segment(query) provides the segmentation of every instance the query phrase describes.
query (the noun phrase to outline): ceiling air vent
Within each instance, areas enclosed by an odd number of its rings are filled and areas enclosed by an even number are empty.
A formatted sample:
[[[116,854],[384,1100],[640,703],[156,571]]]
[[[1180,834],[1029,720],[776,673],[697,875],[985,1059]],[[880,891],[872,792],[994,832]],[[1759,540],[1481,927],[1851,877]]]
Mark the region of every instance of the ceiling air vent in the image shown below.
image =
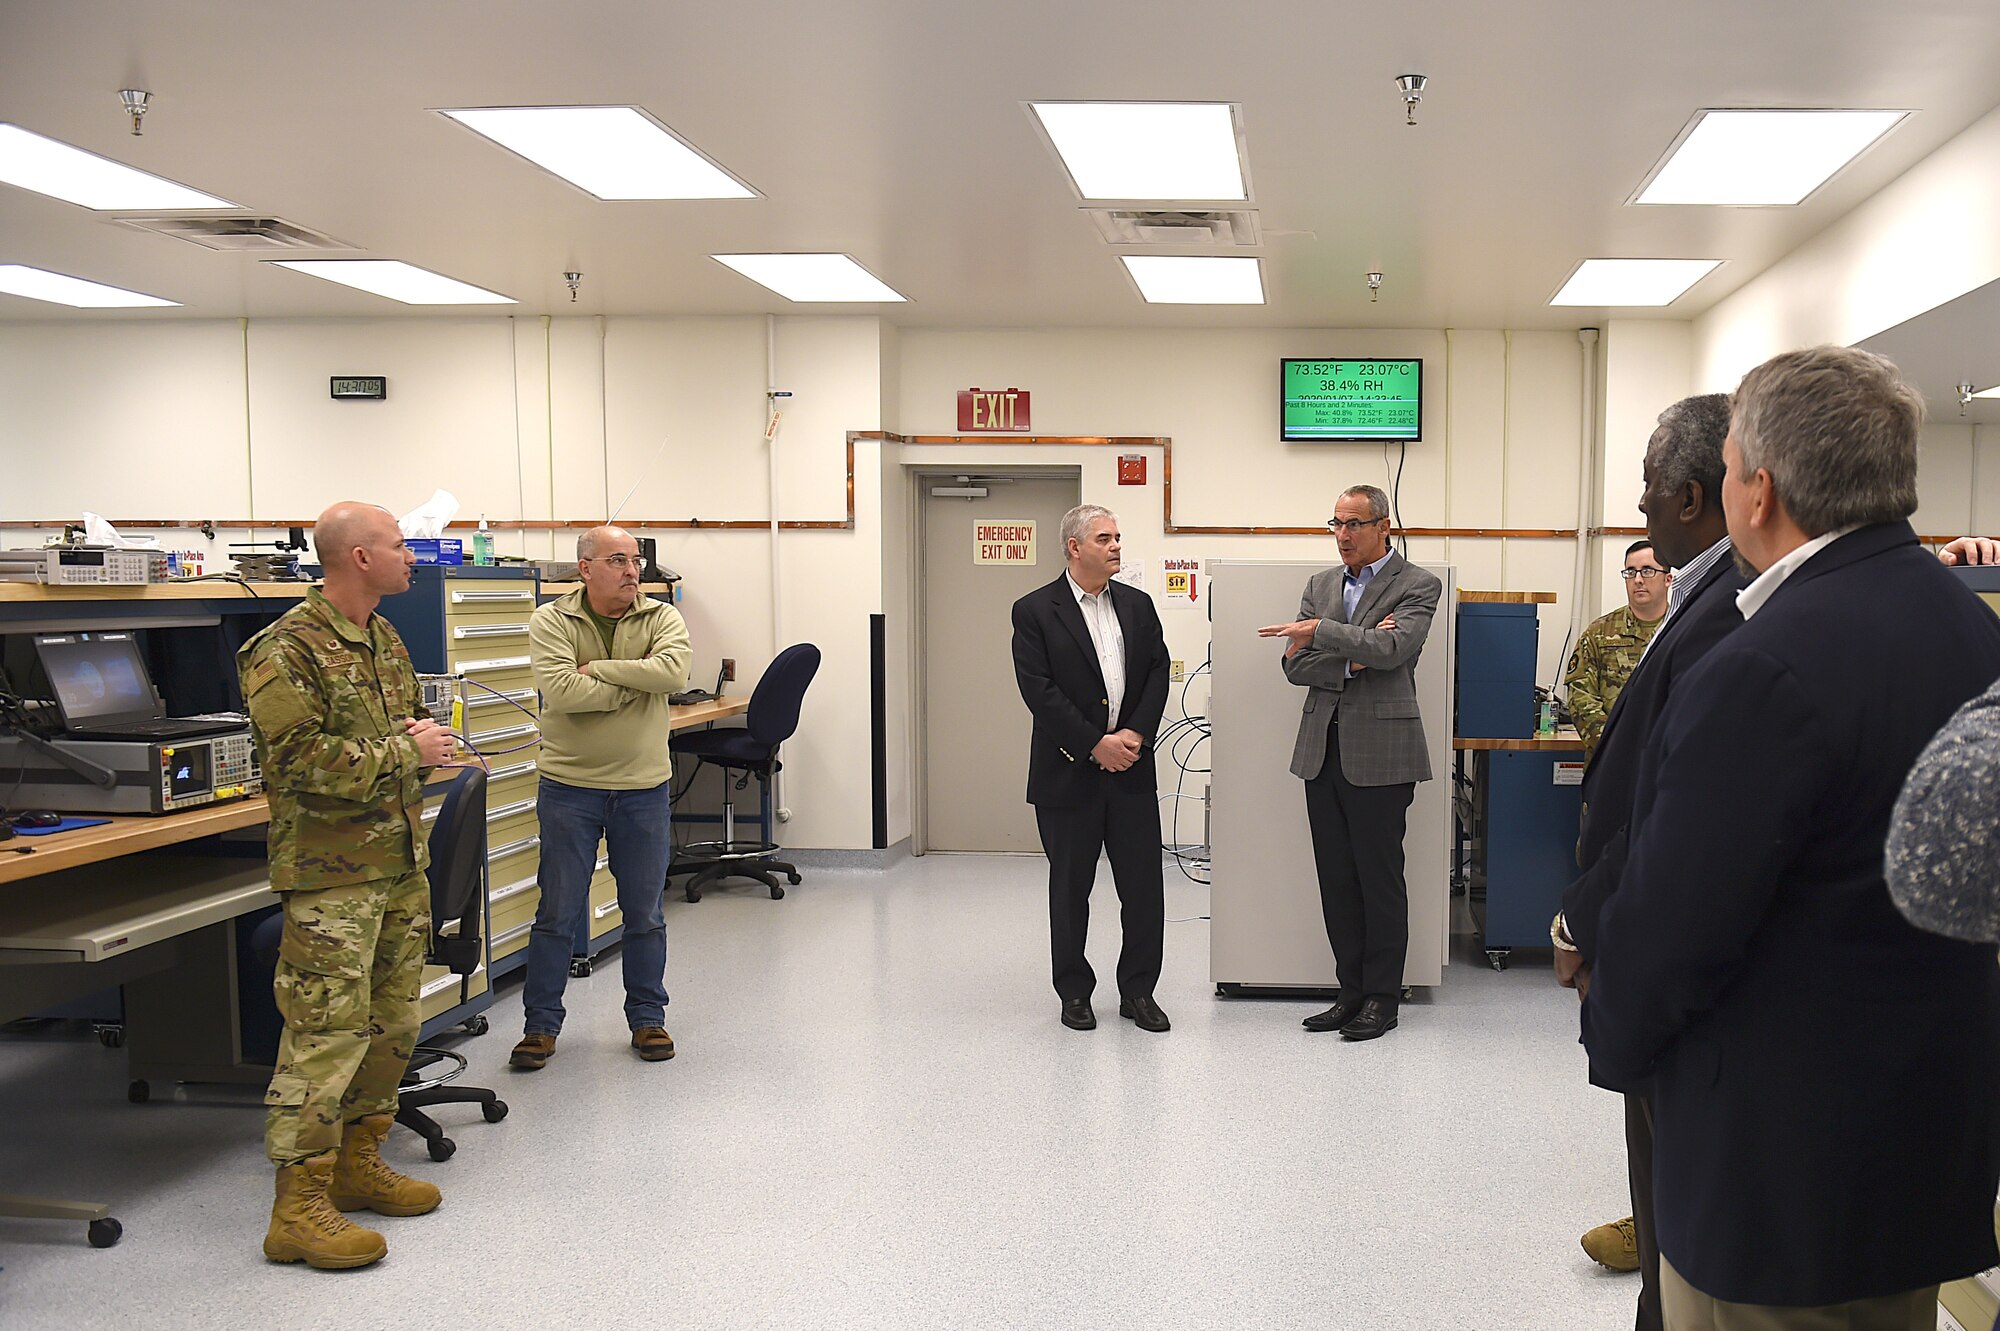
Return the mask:
[[[1169,211],[1085,208],[1106,243],[1117,245],[1248,247],[1260,244],[1255,212],[1247,210],[1211,210]]]
[[[124,217],[113,219],[120,225],[185,240],[212,250],[240,252],[305,251],[347,251],[356,247],[282,219],[246,216],[200,216],[180,215],[161,217]]]

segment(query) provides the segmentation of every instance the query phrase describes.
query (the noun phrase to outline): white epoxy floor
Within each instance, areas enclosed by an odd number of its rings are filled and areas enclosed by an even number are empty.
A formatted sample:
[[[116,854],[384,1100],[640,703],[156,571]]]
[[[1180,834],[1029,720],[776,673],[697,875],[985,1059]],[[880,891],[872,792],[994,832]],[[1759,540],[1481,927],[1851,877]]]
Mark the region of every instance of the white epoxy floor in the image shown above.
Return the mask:
[[[1040,859],[933,855],[880,872],[814,870],[782,903],[736,883],[692,906],[669,896],[672,1062],[642,1064],[626,1048],[615,951],[570,987],[570,1023],[547,1070],[516,1075],[503,1067],[521,1020],[518,976],[503,984],[488,1035],[458,1044],[513,1111],[490,1126],[469,1106],[441,1110],[459,1153],[434,1166],[410,1132],[391,1136],[390,1159],[444,1188],[445,1206],[428,1217],[378,1220],[392,1251],[378,1267],[342,1274],[266,1264],[259,1250],[272,1188],[253,1096],[198,1088],[142,1107],[126,1103],[124,1059],[74,1026],[0,1040],[0,1190],[111,1200],[127,1232],[117,1248],[90,1250],[79,1225],[0,1220],[0,1328],[180,1328],[1306,1328],[1312,1331],[1562,1331],[1629,1326],[1637,1280],[1596,1269],[1576,1245],[1582,1229],[1625,1212],[1620,1104],[1586,1085],[1572,994],[1555,988],[1544,963],[1493,973],[1461,946],[1441,988],[1405,1007],[1401,1029],[1368,1045],[1303,1032],[1297,1022],[1321,1003],[1216,999],[1207,978],[1207,923],[1171,923],[1160,997],[1175,1030],[1150,1036],[1114,1015],[1115,895],[1101,879],[1090,954],[1100,974],[1096,1032],[1065,1030],[1048,983],[1044,867]],[[1205,915],[1208,893],[1169,871],[1169,917]]]

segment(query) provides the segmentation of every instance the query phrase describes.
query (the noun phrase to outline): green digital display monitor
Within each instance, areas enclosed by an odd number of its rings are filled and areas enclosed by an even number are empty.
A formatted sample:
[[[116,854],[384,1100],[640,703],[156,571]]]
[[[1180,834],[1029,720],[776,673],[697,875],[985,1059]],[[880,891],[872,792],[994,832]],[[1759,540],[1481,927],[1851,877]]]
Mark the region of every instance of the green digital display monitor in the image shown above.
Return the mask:
[[[1422,359],[1366,359],[1334,360],[1287,358],[1282,360],[1281,438],[1286,441],[1420,441],[1422,437]]]

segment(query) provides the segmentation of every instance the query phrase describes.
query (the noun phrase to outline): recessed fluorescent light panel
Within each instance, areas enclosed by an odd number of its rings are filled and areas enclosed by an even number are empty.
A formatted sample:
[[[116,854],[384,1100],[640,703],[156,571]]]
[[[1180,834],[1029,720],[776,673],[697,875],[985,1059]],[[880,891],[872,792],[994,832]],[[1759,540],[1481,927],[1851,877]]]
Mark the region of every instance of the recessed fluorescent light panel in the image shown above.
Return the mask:
[[[1700,110],[1632,201],[1639,204],[1730,206],[1789,206],[1799,204],[1910,114],[1900,110]]]
[[[1259,260],[1247,257],[1212,257],[1124,255],[1120,257],[1148,303],[1195,304],[1264,304]]]
[[[440,113],[603,200],[741,199],[758,197],[756,192],[704,157],[657,120],[633,106],[448,109]]]
[[[9,124],[0,123],[0,181],[98,211],[182,210],[187,209],[234,209],[241,206]]]
[[[789,300],[799,302],[870,303],[906,301],[906,297],[893,290],[845,254],[717,254],[713,258]]]
[[[82,308],[178,307],[177,302],[19,264],[0,264],[0,291],[32,299]]]
[[[1720,264],[1721,260],[1659,259],[1584,259],[1548,304],[1552,306],[1629,307],[1669,305]]]
[[[1036,102],[1029,105],[1069,173],[1080,196],[1088,200],[1245,200],[1248,196],[1236,107],[1226,103],[1102,102]]]
[[[338,260],[300,261],[266,260],[278,266],[408,304],[421,305],[515,304],[514,299],[396,260]]]

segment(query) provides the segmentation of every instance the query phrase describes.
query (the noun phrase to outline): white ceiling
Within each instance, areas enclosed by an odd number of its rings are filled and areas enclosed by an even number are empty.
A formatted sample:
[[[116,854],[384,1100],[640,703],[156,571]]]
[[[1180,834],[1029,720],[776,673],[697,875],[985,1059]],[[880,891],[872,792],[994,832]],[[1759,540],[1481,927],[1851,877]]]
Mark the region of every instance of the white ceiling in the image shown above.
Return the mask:
[[[1544,305],[1579,258],[1598,256],[1715,257],[1728,261],[1662,316],[1697,315],[2000,103],[2000,5],[1990,0],[1599,0],[1428,0],[1369,6],[1294,0],[1090,5],[1067,0],[951,5],[932,0],[794,0],[700,5],[659,0],[349,0],[337,5],[218,3],[214,0],[0,0],[0,117],[345,240],[370,257],[400,258],[518,298],[520,313],[754,313],[799,310],[705,257],[749,250],[847,250],[911,301],[869,309],[903,325],[1576,327],[1608,313]],[[1191,99],[1241,102],[1270,304],[1246,309],[1146,307],[1089,221],[1021,103],[1031,99]],[[435,315],[181,241],[130,232],[84,210],[0,185],[0,256],[184,301],[184,310],[87,314],[0,294],[0,319]],[[1624,202],[1698,107],[1746,105],[1902,107],[1918,113],[1801,208],[1758,210],[1627,207]],[[444,106],[629,102],[645,108],[765,195],[751,201],[601,203],[431,113]],[[1411,70],[1431,77],[1416,129],[1405,127],[1393,79]],[[115,93],[133,85],[155,94],[143,138],[130,137]],[[560,273],[584,272],[583,299],[571,305]],[[1380,304],[1369,304],[1362,274],[1386,272]]]

